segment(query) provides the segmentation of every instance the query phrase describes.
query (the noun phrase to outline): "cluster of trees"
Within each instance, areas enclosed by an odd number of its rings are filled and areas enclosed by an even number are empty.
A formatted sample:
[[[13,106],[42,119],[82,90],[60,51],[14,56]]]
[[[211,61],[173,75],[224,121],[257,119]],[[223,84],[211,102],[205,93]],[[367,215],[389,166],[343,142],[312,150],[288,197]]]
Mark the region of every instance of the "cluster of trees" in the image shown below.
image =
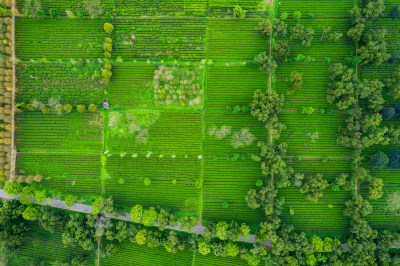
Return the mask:
[[[352,265],[365,265],[369,264],[374,265],[397,265],[400,261],[400,257],[397,255],[393,256],[388,252],[392,247],[398,244],[400,238],[399,234],[389,232],[385,230],[379,233],[375,230],[371,228],[367,221],[364,217],[372,212],[372,207],[369,202],[363,199],[362,196],[356,196],[346,202],[345,205],[344,215],[350,217],[351,224],[350,235],[348,239],[347,244],[350,249],[343,261]]]
[[[13,73],[12,69],[13,61],[11,56],[15,48],[12,42],[12,33],[13,29],[12,24],[11,13],[12,1],[2,1],[0,4],[0,36],[2,40],[0,47],[1,58],[0,62],[0,126],[1,130],[0,135],[0,180],[6,181],[10,179],[11,161],[11,154],[12,114],[14,111],[12,107]]]
[[[382,0],[369,0],[361,2],[361,7],[357,6],[350,10],[349,12],[352,22],[352,26],[347,33],[348,37],[355,43],[360,43],[360,46],[357,52],[363,62],[361,64],[375,63],[373,64],[378,65],[385,61],[390,57],[387,51],[385,36],[386,36],[386,31],[381,29],[373,29],[365,30],[368,24],[373,20],[378,18],[384,10],[385,8]]]
[[[40,111],[45,114],[53,112],[59,114],[72,112],[73,108],[74,107],[70,104],[61,104],[58,99],[56,99],[50,98],[48,102],[49,103],[43,103],[39,101],[35,100],[30,103],[26,104],[27,103],[17,103],[18,111],[26,110],[31,111],[41,110]],[[98,107],[94,104],[90,104],[86,107],[85,105],[80,104],[76,106],[76,110],[81,113],[88,111],[91,112],[96,112]]]
[[[236,5],[233,10],[233,17],[235,18],[244,19],[246,15],[247,11],[243,10],[239,5]]]
[[[379,151],[371,156],[369,159],[369,165],[374,168],[382,168],[387,167],[393,169],[399,169],[400,167],[400,150],[397,150],[385,153],[381,151]]]
[[[103,80],[105,83],[109,83],[112,75],[111,71],[112,67],[109,61],[109,59],[113,56],[111,55],[112,49],[112,39],[110,38],[111,34],[114,30],[114,28],[113,24],[109,23],[104,23],[104,31],[110,36],[106,38],[103,45],[104,53],[105,58],[106,58],[103,70],[102,69],[102,74]]]
[[[361,81],[357,79],[353,69],[339,63],[329,66],[329,72],[331,73],[329,87],[327,91],[327,99],[329,103],[337,102],[337,107],[341,110],[345,110],[358,104],[357,99],[365,99],[368,103],[368,108],[376,112],[382,109],[384,101],[382,94],[382,89],[384,88],[384,84],[377,80],[365,80]]]
[[[253,100],[251,104],[251,114],[259,121],[265,124],[265,127],[270,130],[270,134],[274,137],[279,137],[280,132],[285,129],[285,125],[279,122],[278,116],[282,109],[284,102],[284,96],[280,95],[273,91],[262,92],[261,90],[256,90],[253,96]]]
[[[298,185],[300,184],[300,191],[301,193],[306,195],[306,199],[316,203],[316,201],[317,203],[319,198],[323,196],[323,192],[329,185],[328,181],[324,179],[322,174],[309,175],[305,175],[301,173],[296,173],[294,182]]]
[[[394,71],[391,78],[385,80],[385,85],[388,89],[391,96],[395,99],[396,99],[400,98],[400,66],[398,66]],[[397,111],[396,115],[399,117],[400,117],[400,106],[399,104],[397,108],[396,112]]]

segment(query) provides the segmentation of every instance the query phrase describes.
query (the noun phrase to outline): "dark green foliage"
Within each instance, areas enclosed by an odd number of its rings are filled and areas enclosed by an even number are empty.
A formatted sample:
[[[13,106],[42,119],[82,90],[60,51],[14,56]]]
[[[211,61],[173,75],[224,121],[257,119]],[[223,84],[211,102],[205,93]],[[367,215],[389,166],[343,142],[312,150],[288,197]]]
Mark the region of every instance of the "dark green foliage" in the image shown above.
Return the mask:
[[[323,179],[323,175],[321,174],[317,174],[314,176],[309,175],[305,176],[303,184],[300,190],[301,193],[306,194],[306,199],[307,199],[313,202],[318,202],[318,199],[323,196],[323,191],[327,188],[329,184],[328,181]]]
[[[68,219],[63,231],[62,236],[62,241],[65,247],[77,245],[81,246],[85,250],[90,251],[95,248],[96,239],[95,238],[97,217],[93,215],[88,215],[90,214],[84,216],[79,214],[71,214]]]
[[[287,25],[283,20],[277,19],[275,21],[274,19],[273,30],[274,34],[278,37],[285,36],[287,33]]]
[[[384,107],[380,112],[381,115],[387,120],[389,120],[393,118],[395,114],[395,109],[392,107]]]
[[[24,234],[28,229],[24,221],[21,216],[25,208],[18,201],[14,200],[6,200],[0,210],[0,240],[5,251],[9,250],[14,249],[22,244],[24,239]]]
[[[389,90],[390,95],[395,99],[396,99],[400,98],[400,67],[397,67],[393,73],[392,72],[392,77],[386,80],[385,83],[386,86]]]
[[[388,155],[389,159],[388,167],[393,169],[397,169],[400,168],[400,150],[398,150],[390,152],[386,155]]]
[[[260,30],[261,33],[263,37],[269,37],[272,33],[272,24],[270,20],[266,19],[267,20],[263,20],[258,24],[257,29]]]
[[[398,5],[397,5],[393,7],[391,11],[390,15],[392,18],[393,19],[399,19],[400,17],[400,6]]]
[[[277,67],[277,65],[273,57],[269,55],[268,56],[266,52],[263,52],[254,58],[255,62],[259,65],[261,71],[265,72],[266,73],[275,71],[275,70]]]
[[[296,24],[296,26],[291,29],[291,34],[290,39],[295,39],[300,40],[300,41],[302,45],[307,47],[311,46],[311,41],[312,43],[314,33],[314,29],[313,29],[309,27],[305,27],[301,24]]]
[[[390,56],[387,51],[386,34],[386,30],[382,29],[375,30],[369,29],[362,37],[361,42],[361,46],[358,50],[358,54],[363,61],[362,64],[372,63],[375,65],[379,65],[389,59]]]
[[[59,212],[54,208],[49,207],[47,206],[43,206],[45,207],[41,207],[38,217],[38,221],[41,226],[46,230],[52,233],[53,233],[58,229],[63,227],[64,223],[64,218],[63,214]]]
[[[300,73],[296,71],[292,71],[291,74],[290,80],[291,84],[291,88],[288,94],[292,94],[297,90],[301,88],[303,83],[303,75]]]
[[[369,161],[369,165],[374,168],[382,168],[387,166],[389,162],[389,157],[384,153],[380,151],[378,151],[378,152],[370,157]]]
[[[272,53],[274,57],[277,62],[284,61],[285,61],[290,54],[290,49],[288,43],[285,41],[283,41],[277,40],[272,48]]]
[[[266,187],[262,187],[258,192],[254,189],[250,189],[247,194],[245,198],[246,201],[248,206],[252,209],[256,209],[261,207],[263,208],[266,215],[271,215],[273,210],[273,206],[271,203],[271,199],[277,196],[277,191],[274,187],[270,186],[264,186]]]

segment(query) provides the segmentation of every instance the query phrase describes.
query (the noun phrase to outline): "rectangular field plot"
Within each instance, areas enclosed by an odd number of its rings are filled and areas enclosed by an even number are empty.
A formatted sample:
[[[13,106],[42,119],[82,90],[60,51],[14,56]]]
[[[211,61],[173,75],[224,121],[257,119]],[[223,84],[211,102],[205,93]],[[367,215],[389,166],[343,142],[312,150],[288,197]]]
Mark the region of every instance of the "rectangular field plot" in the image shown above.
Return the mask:
[[[254,188],[257,180],[260,179],[267,180],[262,174],[260,164],[248,158],[244,160],[232,161],[227,161],[224,157],[220,157],[216,160],[206,157],[204,169],[203,194],[203,222],[225,220],[227,221],[234,220],[238,222],[245,222],[254,225],[258,225],[263,219],[263,212],[259,209],[253,210],[248,207],[245,198],[246,194],[250,188]],[[223,202],[229,202],[229,208],[223,208],[222,206]]]
[[[145,206],[158,206],[180,212],[197,212],[200,190],[195,188],[195,181],[200,178],[200,165],[201,161],[197,158],[165,158],[147,157],[134,158],[128,157],[124,158],[113,156],[107,159],[107,171],[110,179],[106,179],[106,194],[113,196],[114,202],[120,205],[131,207],[139,203]],[[143,180],[147,178],[151,180],[151,185],[145,186]],[[118,184],[119,179],[125,179],[125,184]]]
[[[53,113],[44,114],[41,112],[27,112],[16,115],[16,143],[19,151],[87,151],[98,152],[102,151],[102,141],[103,119],[101,113],[63,113],[61,116]]]
[[[118,153],[122,152],[147,154],[150,151],[158,155],[160,154],[167,155],[190,154],[199,155],[201,152],[202,117],[200,112],[188,112],[170,111],[154,112],[152,111],[148,114],[153,114],[154,119],[150,119],[146,125],[142,126],[141,133],[131,133],[129,124],[120,125],[120,131],[115,131],[113,126],[109,125],[106,142],[106,146],[109,151]],[[148,133],[142,133],[143,130]]]
[[[74,178],[78,179],[87,178],[100,178],[101,164],[100,154],[80,153],[18,153],[17,158],[17,170],[21,173],[32,175],[40,174],[46,177],[57,178]]]
[[[283,109],[288,110],[297,110],[302,106],[311,106],[315,108],[335,108],[336,106],[327,102],[326,95],[327,88],[330,81],[329,77],[328,66],[322,63],[306,64],[282,63],[277,67],[276,78],[276,89],[279,94],[283,94],[285,97],[285,103]],[[303,76],[303,86],[290,95],[288,93],[290,89],[290,78],[292,71],[300,72]]]
[[[307,47],[302,45],[299,40],[289,40],[291,30],[297,23],[293,20],[288,20],[288,35],[282,40],[288,40],[288,45],[289,43],[291,57],[295,57],[297,54],[301,54],[312,57],[321,62],[326,58],[330,58],[334,62],[342,62],[345,57],[351,56],[355,55],[355,48],[354,46],[347,37],[346,33],[351,26],[350,20],[346,19],[302,19],[300,23],[306,27],[311,27],[315,31],[311,46]],[[338,32],[343,34],[343,37],[337,41],[320,41],[323,26],[331,27],[331,33]]]
[[[153,82],[154,72],[157,68],[157,66],[153,64],[147,64],[143,63],[137,64],[129,64],[125,63],[120,65],[115,64],[113,67],[113,76],[108,88],[110,105],[112,107],[138,108],[142,107],[146,107],[154,102],[154,100],[148,88],[147,84]]]
[[[44,23],[39,19],[33,19],[17,18],[15,34],[16,42],[16,55],[19,59],[46,58],[50,60],[59,59],[84,58],[103,58],[103,42],[106,35],[103,28],[103,24],[107,21],[91,19],[85,20],[78,19],[60,18],[56,20],[49,20]]]
[[[223,157],[227,154],[239,153],[242,154],[258,154],[261,148],[257,147],[257,142],[266,142],[268,139],[268,131],[263,124],[258,121],[248,113],[242,114],[233,114],[226,111],[217,113],[211,112],[206,113],[205,120],[205,143],[204,148],[206,156],[213,156],[215,155]],[[236,136],[240,136],[244,131],[244,130],[250,133],[249,140],[248,142],[240,138],[236,142]],[[224,125],[227,129],[223,129]]]
[[[269,41],[261,36],[260,32],[256,28],[258,24],[261,20],[257,19],[245,19],[241,20],[216,18],[210,18],[208,21],[208,57],[212,59],[231,59],[252,60],[259,52],[269,51]]]
[[[198,60],[205,57],[205,48],[206,20],[202,18],[181,18],[177,17],[141,18],[133,18],[117,18],[113,23],[115,26],[114,49],[113,56],[120,56],[124,59],[133,58],[169,58],[193,60]]]
[[[55,99],[59,99],[59,103],[68,103],[74,106],[81,104],[87,105],[92,103],[100,106],[105,98],[104,93],[106,86],[104,83],[100,82],[102,65],[92,60],[89,62],[85,60],[80,60],[74,64],[68,61],[45,63],[33,63],[28,61],[18,64],[16,72],[17,76],[17,85],[18,91],[17,98],[17,102],[31,103],[34,99],[41,102],[48,102],[50,98]]]
[[[288,150],[287,155],[312,156],[324,156],[333,157],[350,156],[351,150],[344,147],[336,143],[338,127],[340,126],[345,127],[345,120],[348,116],[348,114],[337,113],[327,114],[314,113],[310,115],[304,115],[298,112],[282,112],[280,115],[279,120],[286,125],[286,129],[281,134],[280,141],[288,143]],[[316,136],[318,132],[318,137],[313,138],[307,135],[312,135]]]
[[[250,106],[254,92],[258,89],[265,91],[268,87],[268,75],[260,71],[259,67],[255,65],[245,65],[245,66],[237,64],[233,65],[219,64],[215,64],[208,66],[207,83],[207,110],[220,111],[225,112],[227,107],[233,107],[237,105],[244,106]]]
[[[180,250],[176,253],[171,253],[166,251],[164,247],[150,248],[145,245],[132,244],[130,241],[126,240],[118,245],[119,250],[111,257],[101,259],[100,265],[132,265],[139,266],[160,265],[183,266],[191,266],[193,261],[193,255],[194,253],[187,248],[182,251]]]
[[[157,15],[166,13],[183,12],[188,15],[191,15],[191,12],[205,12],[207,8],[207,4],[208,0],[137,0],[133,1],[129,0],[114,0],[115,4],[113,8],[113,15],[120,16],[134,16]]]
[[[311,0],[281,0],[279,3],[279,13],[286,12],[290,14],[288,15],[292,15],[294,11],[298,11],[302,12],[304,18],[306,14],[311,13],[317,18],[345,18],[349,17],[348,11],[354,7],[354,1],[350,0],[334,0],[336,1],[326,0],[317,1]]]
[[[285,199],[284,209],[281,216],[284,221],[294,225],[296,231],[303,231],[309,234],[317,233],[318,234],[330,234],[332,235],[345,234],[350,222],[343,214],[344,206],[344,202],[352,196],[353,191],[344,191],[334,192],[328,187],[323,193],[323,197],[316,203],[306,200],[305,195],[300,193],[299,188],[294,187],[279,189],[278,197],[282,195]],[[318,173],[323,174],[325,180],[332,181],[343,172],[351,175],[352,168],[351,159],[329,159],[327,163],[322,163],[320,159],[304,159],[300,162],[296,162],[291,165],[296,173],[303,173],[306,175],[314,175]],[[290,216],[289,212],[290,207],[294,209],[295,214]],[[332,208],[328,208],[328,204],[333,204]]]
[[[85,251],[80,247],[71,247],[65,248],[62,242],[61,229],[53,233],[46,231],[36,222],[29,222],[28,227],[30,228],[27,232],[26,240],[22,241],[22,246],[14,251],[12,257],[8,258],[8,265],[27,265],[35,261],[39,261],[44,265],[52,265],[57,261],[67,260],[74,256],[88,256],[88,261],[86,265],[95,265],[95,253],[90,251]]]
[[[398,230],[400,223],[400,219],[399,215],[394,212],[387,211],[387,197],[393,193],[393,192],[400,191],[400,169],[392,169],[385,167],[387,168],[379,169],[369,168],[371,175],[378,178],[382,178],[384,185],[383,190],[384,194],[383,197],[377,200],[368,200],[373,207],[373,213],[365,217],[368,221],[374,229],[389,230]],[[365,199],[368,197],[368,189],[362,189],[361,192]],[[359,184],[361,188],[366,187],[362,184]],[[366,162],[364,167],[368,168]]]

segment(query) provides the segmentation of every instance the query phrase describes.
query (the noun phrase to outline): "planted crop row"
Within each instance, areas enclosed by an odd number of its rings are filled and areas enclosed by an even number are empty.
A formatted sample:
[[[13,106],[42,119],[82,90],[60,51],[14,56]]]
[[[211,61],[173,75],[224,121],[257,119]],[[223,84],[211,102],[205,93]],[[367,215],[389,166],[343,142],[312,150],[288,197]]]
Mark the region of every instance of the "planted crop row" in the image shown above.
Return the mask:
[[[41,10],[48,12],[51,8],[55,8],[65,15],[64,11],[71,10],[69,11],[77,12],[81,10],[86,10],[85,6],[86,8],[85,0],[64,0],[60,1],[56,0],[42,0],[40,1],[41,5]],[[100,0],[101,6],[102,6],[104,10],[110,10],[111,8],[111,4],[112,0]],[[25,0],[17,0],[17,8],[20,12],[24,12],[25,10]]]
[[[145,206],[159,206],[165,208],[171,208],[175,212],[190,212],[197,211],[199,190],[195,187],[195,183],[200,177],[200,160],[196,158],[146,158],[142,157],[137,159],[129,157],[124,158],[111,156],[107,160],[107,170],[109,179],[106,180],[105,190],[107,195],[112,195],[115,203],[127,207],[133,206],[137,204],[141,204]],[[144,180],[148,178],[151,182],[146,185]]]
[[[201,114],[197,112],[162,111],[159,116],[152,125],[149,126],[148,131],[148,139],[144,142],[138,143],[136,135],[130,134],[122,134],[112,135],[107,132],[106,141],[106,145],[107,149],[113,152],[117,152],[140,153],[147,154],[149,151],[155,153],[157,157],[159,154],[174,155],[194,154],[196,156],[200,154],[201,142]]]
[[[104,20],[98,20],[90,19],[86,20],[76,19],[60,18],[52,20],[46,20],[45,24],[42,19],[37,19],[17,18],[16,23],[16,30],[15,34],[16,42],[16,56],[20,59],[45,58],[50,60],[78,58],[103,58],[103,47],[104,32],[103,28]]]
[[[112,82],[110,83],[108,88],[110,105],[114,107],[137,108],[151,106],[154,104],[154,98],[149,88],[148,89],[147,83],[152,82],[154,75],[154,71],[156,67],[153,63],[151,64],[139,63],[141,64],[124,64],[120,65],[116,64],[113,67],[113,73]]]
[[[82,113],[66,113],[59,115],[50,113],[44,114],[41,112],[26,112],[16,115],[16,143],[19,151],[96,151],[98,152],[102,150],[102,118],[100,114]]]
[[[318,18],[348,18],[349,16],[348,12],[354,5],[354,1],[350,0],[336,0],[338,1],[323,0],[316,2],[312,0],[307,0],[303,1],[297,0],[285,0],[279,2],[279,13],[285,12],[289,13],[289,16],[293,14],[293,12],[298,11],[302,12],[304,18],[308,14],[312,14]]]
[[[269,41],[260,37],[260,32],[256,28],[260,20],[254,19],[249,20],[210,18],[208,21],[208,57],[212,59],[229,59],[252,60],[258,53],[269,50]]]
[[[387,43],[388,52],[391,53],[400,49],[400,42],[399,35],[400,27],[400,23],[398,23],[398,20],[394,20],[391,18],[379,18],[381,19],[374,20],[368,25],[367,29],[385,29],[387,34],[386,35],[385,39]]]
[[[159,58],[172,58],[188,60],[198,60],[204,58],[205,54],[205,42],[206,20],[201,18],[162,17],[163,18],[119,18],[113,21],[116,30],[115,35],[115,56],[120,56],[124,58],[140,58],[144,57]]]
[[[246,203],[245,198],[248,190],[253,187],[258,179],[264,179],[261,173],[260,163],[252,161],[249,157],[244,160],[233,161],[229,161],[224,158],[215,159],[206,157],[204,165],[203,202],[203,220],[208,221],[233,220],[240,222],[245,222],[248,224],[257,225],[263,218],[263,213],[259,210],[253,210],[248,207]],[[224,202],[229,204],[228,208],[223,207]]]
[[[284,110],[298,110],[303,106],[311,106],[315,108],[335,108],[336,106],[327,102],[326,93],[329,81],[328,65],[322,63],[304,64],[281,63],[278,67],[276,77],[276,88],[277,92],[285,96]],[[302,74],[303,79],[303,83],[301,88],[297,90],[292,94],[288,95],[291,85],[291,73],[295,71]]]
[[[279,120],[286,125],[286,129],[281,134],[280,141],[288,143],[288,150],[287,155],[316,156],[350,156],[351,152],[352,151],[336,143],[336,139],[337,131],[339,126],[345,127],[345,120],[348,116],[346,113],[342,114],[328,114],[314,113],[310,115],[304,115],[298,112],[281,112]],[[313,138],[310,134],[315,136],[317,131],[318,137]]]

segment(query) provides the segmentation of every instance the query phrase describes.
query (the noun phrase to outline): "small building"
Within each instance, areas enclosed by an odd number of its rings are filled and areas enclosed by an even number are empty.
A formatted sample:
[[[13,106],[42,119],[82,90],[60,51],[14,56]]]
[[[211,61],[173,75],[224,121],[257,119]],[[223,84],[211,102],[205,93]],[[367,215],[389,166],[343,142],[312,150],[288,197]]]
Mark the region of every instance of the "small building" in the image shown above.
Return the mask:
[[[103,109],[104,109],[108,110],[109,108],[109,103],[107,102],[103,102]]]

